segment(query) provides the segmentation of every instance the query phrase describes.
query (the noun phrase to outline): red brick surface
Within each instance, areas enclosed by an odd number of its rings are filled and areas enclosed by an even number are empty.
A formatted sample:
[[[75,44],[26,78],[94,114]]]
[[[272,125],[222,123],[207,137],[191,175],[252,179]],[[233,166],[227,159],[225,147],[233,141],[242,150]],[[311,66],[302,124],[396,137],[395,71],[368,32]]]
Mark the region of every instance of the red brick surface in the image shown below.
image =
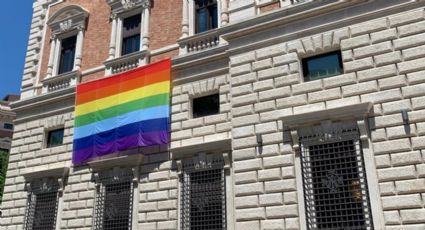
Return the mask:
[[[280,7],[280,2],[276,1],[277,2],[274,2],[270,4],[260,7],[260,13],[264,13],[267,12],[277,9],[281,8]]]
[[[111,28],[111,24],[109,19],[111,11],[110,7],[105,0],[65,0],[65,1],[50,8],[49,17],[63,7],[74,4],[82,7],[90,13],[84,37],[81,72],[82,71],[103,65],[103,63],[108,57]],[[182,4],[181,0],[154,0],[151,8],[150,27],[150,50],[154,50],[160,48],[170,45],[175,44],[181,34]],[[45,37],[46,36],[41,64],[40,79],[44,79],[47,73],[47,68],[50,50],[50,41],[51,32],[48,27]],[[172,57],[178,54],[178,50],[174,50],[151,58],[152,62]],[[105,75],[103,70],[83,77],[82,82],[85,82],[101,78]]]

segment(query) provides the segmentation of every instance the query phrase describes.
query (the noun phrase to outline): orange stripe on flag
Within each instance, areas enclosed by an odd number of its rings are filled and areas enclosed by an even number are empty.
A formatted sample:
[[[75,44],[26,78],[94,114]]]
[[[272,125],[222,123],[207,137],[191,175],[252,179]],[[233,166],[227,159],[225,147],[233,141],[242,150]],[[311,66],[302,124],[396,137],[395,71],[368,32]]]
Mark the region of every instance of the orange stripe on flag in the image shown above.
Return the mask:
[[[121,93],[135,89],[164,81],[169,81],[170,79],[169,70],[165,70],[153,73],[143,76],[142,77],[139,73],[139,77],[128,80],[126,79],[120,83],[117,83],[112,85],[106,86],[94,91],[90,91],[83,93],[78,94],[76,101],[76,104],[79,105],[116,94]]]
[[[85,83],[78,85],[77,90],[77,95],[88,92],[93,90],[97,91],[101,88],[116,84],[120,84],[121,82],[136,78],[142,77],[157,72],[166,70],[170,68],[171,64],[171,60],[167,59],[167,60],[162,61],[149,65],[148,65],[125,72],[117,74],[117,75],[102,79],[90,82]]]

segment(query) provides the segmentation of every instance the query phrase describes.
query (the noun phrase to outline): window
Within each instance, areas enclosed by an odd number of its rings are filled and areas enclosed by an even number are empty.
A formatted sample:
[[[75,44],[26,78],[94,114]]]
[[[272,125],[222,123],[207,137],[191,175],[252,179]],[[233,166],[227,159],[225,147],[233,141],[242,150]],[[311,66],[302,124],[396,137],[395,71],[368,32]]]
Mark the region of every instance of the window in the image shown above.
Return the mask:
[[[63,128],[61,129],[53,130],[48,132],[47,139],[47,143],[46,147],[49,148],[62,145],[63,143],[64,134],[64,130]]]
[[[74,67],[75,52],[76,46],[77,36],[71,36],[73,37],[66,38],[61,41],[61,46],[59,63],[59,67],[58,74],[60,74],[72,71]]]
[[[104,175],[97,187],[96,194],[96,202],[95,213],[96,217],[95,222],[95,229],[110,230],[117,230],[132,229],[132,217],[133,195],[133,184],[131,175],[132,175],[130,170],[125,176],[117,172],[110,174]]]
[[[217,230],[222,229],[226,229],[226,202],[225,175],[223,167],[224,164],[222,160],[214,160],[202,166],[197,164],[190,163],[183,165],[183,175],[181,178],[182,182],[181,201],[181,230],[197,230],[212,229]]]
[[[58,186],[57,180],[49,179],[45,179],[35,183],[31,183],[31,190],[28,195],[28,201],[26,213],[26,220],[25,225],[27,230],[52,230],[56,229],[56,219],[58,204],[59,193],[58,192],[59,184]]]
[[[3,125],[4,129],[14,130],[12,129],[14,128],[13,124],[8,123],[4,123],[4,127]]]
[[[363,155],[358,130],[350,128],[342,130],[336,130],[325,134],[309,135],[299,138],[302,145],[302,153],[301,160],[307,225],[308,229],[372,229],[373,227]]]
[[[196,0],[195,3],[195,9],[196,33],[199,33],[207,31],[218,27],[218,20],[217,1],[215,0]]]
[[[124,55],[139,51],[140,49],[140,43],[141,21],[141,16],[142,15],[138,14],[124,19],[123,24],[123,35],[122,46],[122,50],[121,54]]]
[[[305,81],[310,81],[338,75],[343,73],[343,68],[341,54],[340,50],[335,52],[333,52],[320,55],[303,59],[302,61],[304,77]]]
[[[219,94],[215,94],[207,96],[192,99],[193,100],[193,116],[194,118],[211,115],[220,113],[219,112]]]

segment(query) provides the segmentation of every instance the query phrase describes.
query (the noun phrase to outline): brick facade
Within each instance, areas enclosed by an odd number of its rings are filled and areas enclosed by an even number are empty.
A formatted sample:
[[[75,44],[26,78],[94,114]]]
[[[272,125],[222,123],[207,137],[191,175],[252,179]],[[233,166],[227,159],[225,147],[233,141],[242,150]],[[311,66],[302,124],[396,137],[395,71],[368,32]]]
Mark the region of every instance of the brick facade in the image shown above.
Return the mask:
[[[137,184],[133,217],[133,229],[180,229],[181,206],[181,160],[191,160],[204,153],[230,156],[226,176],[227,229],[255,230],[264,229],[307,229],[302,166],[303,143],[298,143],[305,129],[315,126],[339,127],[346,123],[353,124],[359,129],[360,151],[363,155],[374,229],[425,229],[425,67],[423,47],[425,43],[425,14],[423,1],[375,1],[361,4],[355,1],[331,3],[331,1],[282,4],[282,8],[262,14],[254,1],[234,0],[229,3],[229,23],[214,31],[181,39],[183,8],[180,1],[174,6],[164,1],[154,1],[150,23],[150,47],[152,51],[166,47],[170,49],[150,57],[154,61],[173,56],[171,112],[171,142],[169,146],[157,146],[129,151],[121,154],[143,153],[143,157],[130,166],[135,170]],[[25,184],[32,176],[69,168],[57,216],[59,229],[92,229],[94,216],[97,170],[107,170],[112,161],[118,167],[126,166],[128,159],[114,158],[81,166],[72,166],[71,161],[73,126],[74,95],[71,89],[33,97],[30,104],[20,100],[14,107],[18,115],[2,207],[2,226],[6,229],[23,229],[28,195]],[[96,4],[83,6],[91,13],[84,42],[82,71],[99,66],[107,59],[110,33],[109,16],[110,10],[106,1],[98,0],[104,11],[91,10]],[[341,50],[344,73],[335,76],[312,81],[304,81],[302,59],[337,50]],[[192,118],[192,98],[218,93],[220,100],[220,113],[211,116]],[[65,127],[64,145],[52,148],[44,148],[46,131],[57,127]],[[214,32],[220,35],[218,45],[194,51],[186,48]],[[82,82],[102,77],[102,69],[83,76]],[[252,6],[259,14],[252,17],[247,13]],[[176,14],[176,18],[167,18],[166,14]],[[53,6],[55,10],[69,1]],[[95,37],[96,33],[104,33],[102,37]],[[325,5],[327,10],[316,10]],[[102,23],[106,26],[93,26]]]

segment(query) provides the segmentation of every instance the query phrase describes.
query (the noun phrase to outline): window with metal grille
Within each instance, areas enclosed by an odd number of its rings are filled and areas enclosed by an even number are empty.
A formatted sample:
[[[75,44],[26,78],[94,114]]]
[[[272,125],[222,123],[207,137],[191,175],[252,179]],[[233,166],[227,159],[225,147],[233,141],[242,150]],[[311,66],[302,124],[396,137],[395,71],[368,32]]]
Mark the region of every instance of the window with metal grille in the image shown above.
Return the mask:
[[[196,98],[193,99],[192,104],[192,108],[193,116],[194,118],[211,115],[220,113],[219,112],[220,106],[220,101],[219,94],[214,94],[210,95]]]
[[[67,72],[72,71],[74,67],[75,53],[76,48],[77,36],[71,36],[73,37],[66,38],[61,41],[61,49],[58,74],[66,73]]]
[[[308,229],[373,229],[367,183],[362,151],[358,130],[355,129],[351,130],[342,130],[331,133],[310,136],[300,137],[300,141],[302,144],[302,155],[301,157],[304,189],[305,204]]]
[[[218,20],[217,1],[215,0],[196,0],[195,2],[196,20],[195,18],[196,24],[196,33],[199,33],[207,31],[218,27]]]
[[[131,171],[118,174],[114,176],[113,173],[100,174],[100,182],[97,187],[96,193],[95,222],[95,230],[117,230],[132,229],[132,218],[133,196],[133,186]]]
[[[183,175],[181,178],[182,189],[181,196],[181,229],[186,230],[215,230],[226,229],[226,213],[225,178],[222,160],[216,160],[204,165],[190,164],[183,165]]]
[[[141,16],[142,15],[138,14],[124,19],[123,24],[123,31],[122,50],[121,54],[124,55],[139,51],[140,49],[140,43],[141,37],[140,39],[141,25]]]
[[[28,202],[27,206],[26,215],[25,230],[52,230],[56,229],[56,220],[58,204],[58,190],[59,186],[56,180],[52,179],[50,180],[44,180],[37,182],[31,183],[31,190],[28,195]]]

